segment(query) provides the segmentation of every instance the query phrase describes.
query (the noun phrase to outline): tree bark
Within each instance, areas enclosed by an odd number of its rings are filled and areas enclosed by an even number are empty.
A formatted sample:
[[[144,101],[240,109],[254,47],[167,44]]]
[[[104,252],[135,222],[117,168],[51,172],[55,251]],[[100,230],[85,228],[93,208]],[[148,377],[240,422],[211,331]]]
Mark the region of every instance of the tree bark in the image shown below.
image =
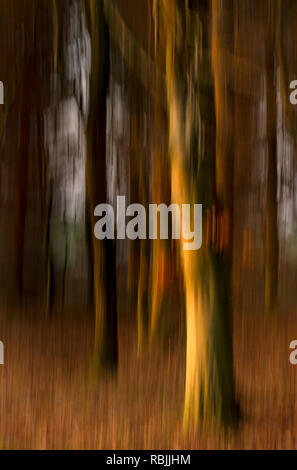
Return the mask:
[[[109,39],[107,26],[105,22],[103,7],[103,0],[87,0],[86,5],[87,19],[91,38],[92,50],[92,67],[90,83],[90,109],[86,135],[87,144],[86,161],[86,190],[88,226],[93,230],[95,225],[94,209],[98,204],[107,202],[106,158],[106,101],[109,78]],[[97,240],[92,232],[92,240],[91,244],[93,263],[93,289],[95,316],[95,330],[94,363],[95,373],[97,373],[104,367],[108,369],[116,368],[118,360],[117,322],[116,271],[116,249],[114,240]]]

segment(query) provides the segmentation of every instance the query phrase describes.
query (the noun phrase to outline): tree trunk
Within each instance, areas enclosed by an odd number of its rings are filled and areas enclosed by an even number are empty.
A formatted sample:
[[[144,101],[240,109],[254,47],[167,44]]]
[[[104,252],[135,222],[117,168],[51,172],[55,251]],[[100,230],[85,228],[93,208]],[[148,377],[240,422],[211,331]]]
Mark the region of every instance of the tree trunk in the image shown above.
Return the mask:
[[[209,9],[192,2],[191,6],[199,8],[199,21],[196,12],[185,9],[175,0],[162,0],[160,4],[166,45],[166,69],[169,127],[169,150],[171,162],[171,175],[172,201],[180,205],[185,204],[203,203],[204,213],[203,236],[204,242],[200,251],[184,251],[182,239],[179,247],[185,287],[186,305],[187,349],[186,356],[186,383],[184,421],[186,429],[197,424],[199,418],[204,422],[216,421],[227,425],[234,420],[236,409],[235,403],[232,356],[232,343],[230,333],[230,265],[223,252],[223,220],[219,211],[216,195],[215,172],[216,161],[215,140],[215,120],[213,88],[209,53],[210,41],[208,27]],[[195,67],[195,59],[200,56],[198,67]],[[192,45],[192,50],[188,46],[184,51],[183,44]],[[187,75],[192,82],[192,88],[188,84]],[[206,244],[208,231],[212,235]],[[189,96],[193,88],[197,94]]]
[[[267,126],[267,179],[266,202],[265,227],[265,312],[268,317],[275,314],[277,308],[278,290],[278,260],[279,256],[278,235],[278,213],[277,190],[277,97],[276,82],[277,82],[275,58],[276,43],[276,9],[274,3],[268,0],[269,6],[267,10],[271,15],[268,27],[266,46],[266,104]]]
[[[93,230],[95,225],[94,209],[98,204],[107,202],[106,159],[106,100],[109,77],[109,49],[108,30],[105,22],[103,8],[103,0],[87,0],[86,6],[87,18],[91,38],[92,50],[92,64],[90,90],[90,110],[86,136],[87,141],[86,164],[86,189],[88,226]],[[92,232],[93,282],[93,289],[95,316],[95,331],[94,364],[96,374],[104,366],[109,369],[117,366],[118,358],[117,331],[116,271],[116,248],[113,240],[98,241]]]

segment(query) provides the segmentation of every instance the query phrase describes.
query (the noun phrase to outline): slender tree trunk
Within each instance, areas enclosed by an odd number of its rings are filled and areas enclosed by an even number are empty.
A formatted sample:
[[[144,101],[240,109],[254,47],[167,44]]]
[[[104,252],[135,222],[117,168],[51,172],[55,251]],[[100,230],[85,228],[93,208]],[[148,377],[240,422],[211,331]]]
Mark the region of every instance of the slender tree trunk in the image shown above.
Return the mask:
[[[233,88],[234,82],[234,69],[230,58],[234,56],[234,13],[233,0],[212,0],[212,65],[214,80],[215,115],[216,123],[216,174],[215,185],[217,210],[219,215],[217,219],[217,232],[215,252],[218,295],[218,300],[221,318],[221,326],[218,330],[218,339],[216,343],[218,358],[221,363],[221,383],[228,382],[222,391],[227,409],[223,421],[234,421],[237,417],[237,406],[235,402],[235,390],[233,374],[232,328],[233,296],[232,276],[233,270],[233,249],[234,175],[234,124],[233,120],[234,112]],[[224,353],[220,357],[220,351]]]
[[[89,227],[93,229],[95,225],[94,210],[98,204],[107,202],[106,159],[106,100],[109,77],[109,47],[108,30],[104,19],[103,0],[87,0],[86,7],[88,24],[91,37],[92,51],[92,65],[90,89],[90,111],[86,135],[87,142],[86,163],[86,181],[87,217],[89,217]],[[98,241],[92,233],[93,277],[93,289],[95,316],[95,333],[94,364],[96,373],[104,366],[113,368],[117,366],[118,356],[117,333],[116,270],[116,252],[114,241],[110,240]]]
[[[265,314],[269,316],[276,313],[278,296],[278,260],[279,256],[278,235],[278,213],[277,190],[277,97],[276,82],[277,82],[275,57],[276,43],[276,11],[275,2],[268,0],[268,7],[267,11],[271,14],[268,26],[268,38],[266,42],[266,104],[267,126],[267,179],[266,202],[265,227]]]
[[[152,202],[157,205],[170,202],[170,195],[169,166],[165,157],[167,150],[166,142],[164,142],[164,135],[166,135],[165,118],[164,113],[155,98],[154,119],[154,141],[153,160]],[[150,333],[150,339],[152,342],[157,335],[158,328],[160,325],[160,314],[164,298],[165,290],[165,278],[169,271],[168,267],[172,252],[170,254],[171,243],[166,240],[160,240],[159,237],[152,241],[152,261],[151,284],[152,295],[151,304]]]
[[[20,146],[18,160],[17,191],[17,205],[15,223],[15,258],[14,262],[17,290],[20,299],[23,294],[23,270],[25,239],[25,229],[27,206],[28,176],[28,170],[30,151],[30,140],[31,130],[30,119],[32,115],[32,84],[34,80],[33,72],[34,63],[32,53],[26,49],[27,57],[24,64],[23,86],[22,103],[20,119],[21,123],[20,138]]]
[[[149,186],[148,182],[149,174],[149,167],[148,163],[149,153],[146,145],[147,137],[145,133],[146,128],[144,120],[144,113],[143,109],[141,91],[137,89],[137,85],[135,82],[133,95],[131,98],[131,110],[132,110],[130,143],[131,145],[130,159],[131,165],[131,196],[134,202],[140,203],[147,208],[149,201]],[[137,317],[138,339],[138,353],[140,353],[147,336],[148,328],[149,306],[149,282],[150,260],[150,240],[139,240],[134,248],[134,245],[131,250],[132,256],[132,262],[136,272],[134,272],[137,282]],[[148,219],[145,224],[148,228]],[[136,110],[136,102],[138,108]]]

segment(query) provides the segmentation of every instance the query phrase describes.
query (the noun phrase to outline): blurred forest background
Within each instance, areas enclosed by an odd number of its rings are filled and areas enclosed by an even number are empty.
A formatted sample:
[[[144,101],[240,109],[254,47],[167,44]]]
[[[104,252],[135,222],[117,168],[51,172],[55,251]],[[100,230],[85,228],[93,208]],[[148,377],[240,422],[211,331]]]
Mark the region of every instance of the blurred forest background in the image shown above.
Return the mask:
[[[296,139],[297,131],[297,109],[289,103],[290,81],[297,79],[297,0],[0,0],[0,79],[5,85],[5,103],[0,108],[0,336],[5,346],[5,365],[0,367],[0,447],[6,449],[80,449],[293,448],[297,446],[296,370],[289,364],[289,343],[297,337],[296,287],[297,259]],[[100,203],[116,204],[116,195],[126,195],[128,203],[203,204],[203,249],[186,252],[178,240],[96,240],[94,209]]]

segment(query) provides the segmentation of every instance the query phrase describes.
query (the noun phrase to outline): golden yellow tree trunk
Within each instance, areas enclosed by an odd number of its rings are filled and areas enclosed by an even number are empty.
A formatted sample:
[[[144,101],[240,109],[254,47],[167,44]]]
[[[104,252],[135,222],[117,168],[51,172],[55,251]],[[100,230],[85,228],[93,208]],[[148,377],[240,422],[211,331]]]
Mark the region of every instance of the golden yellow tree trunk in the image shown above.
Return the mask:
[[[181,242],[179,248],[183,273],[186,305],[187,350],[186,355],[186,383],[184,421],[186,429],[193,425],[197,425],[198,421],[211,422],[215,419],[226,424],[233,420],[236,412],[232,362],[232,343],[230,333],[230,265],[223,252],[224,246],[223,234],[228,232],[224,227],[229,219],[221,213],[217,204],[215,179],[216,171],[214,95],[211,74],[211,62],[209,52],[210,41],[207,23],[210,11],[198,5],[195,12],[175,0],[161,0],[157,10],[159,16],[156,20],[165,37],[166,51],[166,72],[169,125],[169,152],[171,164],[171,176],[172,202],[179,204],[189,204],[202,203],[204,208],[204,219],[203,234],[204,240],[210,235],[208,243],[204,242],[201,251],[185,251]],[[220,173],[221,187],[228,183]],[[225,170],[224,165],[219,162],[216,168]],[[221,92],[217,80],[217,91]]]

